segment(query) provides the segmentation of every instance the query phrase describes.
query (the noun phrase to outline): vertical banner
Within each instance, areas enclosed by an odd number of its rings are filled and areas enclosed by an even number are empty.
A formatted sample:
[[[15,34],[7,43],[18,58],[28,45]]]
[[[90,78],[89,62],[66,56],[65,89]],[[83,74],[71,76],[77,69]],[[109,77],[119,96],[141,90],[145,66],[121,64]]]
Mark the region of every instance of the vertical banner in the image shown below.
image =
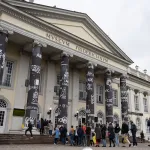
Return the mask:
[[[4,84],[2,83],[3,81],[2,82],[3,78],[3,75],[5,62],[6,53],[5,55],[6,48],[6,44],[8,40],[7,35],[6,33],[0,32],[0,85]]]
[[[112,87],[111,74],[111,70],[107,70],[105,74],[105,98],[106,102],[105,100],[106,106],[106,124],[109,123],[113,123],[113,102],[112,91]]]
[[[58,125],[62,125],[66,127],[67,129],[68,117],[68,93],[69,77],[69,58],[68,54],[63,53],[61,59],[60,77],[60,82],[59,97],[58,113]]]
[[[37,117],[38,107],[38,103],[39,87],[41,66],[42,55],[41,48],[42,46],[38,44],[35,44],[35,45],[32,50],[32,61],[30,67],[30,81],[28,95],[27,100],[27,104],[25,118],[25,126],[29,125],[28,124],[28,121],[31,121],[32,125],[33,123],[36,128]]]
[[[120,85],[121,99],[121,108],[122,116],[122,120],[127,121],[128,121],[128,101],[127,97],[128,97],[127,93],[126,80],[126,76],[121,76],[120,81]]]
[[[88,64],[88,65],[86,77],[86,94],[87,92],[86,101],[86,125],[91,127],[94,128],[94,68],[93,64],[89,63]]]

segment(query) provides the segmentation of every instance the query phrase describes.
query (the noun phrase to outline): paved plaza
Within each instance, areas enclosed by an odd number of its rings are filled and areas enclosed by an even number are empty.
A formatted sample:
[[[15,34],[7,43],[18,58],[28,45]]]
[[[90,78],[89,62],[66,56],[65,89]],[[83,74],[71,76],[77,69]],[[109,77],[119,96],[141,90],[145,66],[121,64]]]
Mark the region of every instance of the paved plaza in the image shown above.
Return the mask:
[[[53,145],[49,145],[45,144],[39,145],[41,144],[35,145],[36,144],[32,145],[31,144],[29,145],[0,145],[0,150],[81,150],[84,148],[82,147],[73,147],[69,146],[55,145],[57,146]],[[150,150],[150,146],[149,148],[147,143],[144,144],[139,144],[138,147],[130,147],[130,149],[127,145],[127,147],[110,147],[112,148],[106,147],[107,148],[99,147],[92,147],[93,150],[105,150],[109,149],[118,150],[122,149],[123,150],[131,150],[129,149],[133,150],[131,149],[135,150],[133,149],[138,150]]]

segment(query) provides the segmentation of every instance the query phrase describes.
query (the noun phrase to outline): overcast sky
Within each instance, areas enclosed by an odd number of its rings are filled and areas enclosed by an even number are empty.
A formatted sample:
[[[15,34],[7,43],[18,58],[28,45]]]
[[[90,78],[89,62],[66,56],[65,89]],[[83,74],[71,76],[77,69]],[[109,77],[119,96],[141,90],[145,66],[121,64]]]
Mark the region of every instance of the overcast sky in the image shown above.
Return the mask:
[[[47,5],[52,6],[56,5],[56,7],[76,11],[87,13],[99,26],[128,56],[134,61],[134,65],[131,66],[133,67],[137,64],[142,72],[145,69],[147,69],[149,74],[150,74],[150,0],[35,0],[36,3],[44,4]]]

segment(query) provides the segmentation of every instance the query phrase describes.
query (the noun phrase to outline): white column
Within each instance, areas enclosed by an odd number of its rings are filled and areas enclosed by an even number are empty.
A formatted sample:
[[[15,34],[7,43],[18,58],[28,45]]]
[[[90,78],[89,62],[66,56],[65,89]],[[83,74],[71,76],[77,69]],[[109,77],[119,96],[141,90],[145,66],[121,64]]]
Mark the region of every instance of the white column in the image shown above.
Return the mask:
[[[74,116],[78,110],[77,111],[78,106],[79,96],[79,74],[77,70],[73,70],[73,91],[72,96],[73,94],[72,101],[72,123],[74,126],[78,125],[78,121],[76,117],[74,117]]]
[[[25,80],[26,80],[28,76],[29,66],[29,58],[30,60],[29,56],[24,55],[20,55],[20,59],[18,63],[19,65],[17,80],[15,95],[14,109],[15,108],[25,109],[24,108],[24,107],[26,103],[26,93]]]
[[[25,85],[25,80],[28,78],[29,64],[30,57],[22,54],[21,53],[20,58],[18,64],[19,65],[18,70],[17,79],[15,95],[14,108],[25,109],[26,102],[27,98],[27,93]],[[14,130],[20,130],[21,126],[23,122],[23,117],[17,117],[13,116],[12,122],[12,126],[11,129]]]
[[[48,113],[50,106],[52,109],[51,116],[51,120],[53,120],[52,116],[53,117],[52,113],[53,114],[54,107],[53,106],[53,98],[54,94],[55,78],[56,77],[55,64],[52,62],[48,62],[47,67],[47,73],[46,86],[45,93],[46,91],[45,95],[45,99],[44,112],[43,110],[44,114],[44,118],[45,118],[49,119],[49,115],[47,115],[47,111]]]
[[[144,111],[143,99],[143,95],[144,96],[142,92],[140,92],[139,95],[139,101],[140,109],[140,113],[143,113],[143,116],[141,116],[141,131],[142,129],[144,133],[145,129],[145,124]]]

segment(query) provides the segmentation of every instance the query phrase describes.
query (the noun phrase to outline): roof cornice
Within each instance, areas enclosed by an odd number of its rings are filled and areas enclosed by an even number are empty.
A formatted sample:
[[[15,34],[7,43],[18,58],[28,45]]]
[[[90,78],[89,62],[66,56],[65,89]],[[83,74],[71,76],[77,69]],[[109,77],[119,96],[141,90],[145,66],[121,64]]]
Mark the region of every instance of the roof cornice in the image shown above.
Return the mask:
[[[52,7],[38,4],[26,2],[17,1],[13,0],[8,0],[6,1],[15,6],[17,6],[21,8],[21,10],[24,8],[23,10],[27,12],[27,13],[31,13],[33,15],[43,16],[46,15],[49,17],[53,17],[68,20],[73,20],[81,22],[91,31],[111,50],[115,53],[117,52],[117,56],[118,54],[128,61],[128,64],[132,64],[134,62],[115,44],[103,31],[88,15],[84,13],[73,11],[57,8]]]
[[[150,88],[150,82],[146,80],[140,78],[136,76],[132,75],[128,73],[128,77],[129,76],[128,80],[139,84],[147,87]]]

